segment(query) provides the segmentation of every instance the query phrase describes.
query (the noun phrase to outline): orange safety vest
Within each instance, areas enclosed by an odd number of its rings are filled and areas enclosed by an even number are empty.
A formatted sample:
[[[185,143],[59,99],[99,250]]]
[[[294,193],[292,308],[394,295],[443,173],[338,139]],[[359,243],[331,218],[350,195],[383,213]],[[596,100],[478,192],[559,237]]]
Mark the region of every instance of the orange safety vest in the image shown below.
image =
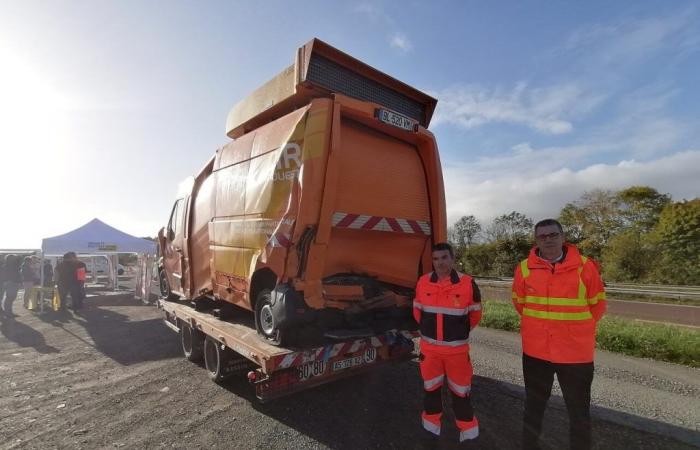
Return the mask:
[[[471,277],[453,270],[449,279],[439,280],[435,272],[421,276],[416,287],[416,296],[413,306],[414,317],[419,324],[421,338],[420,347],[422,353],[438,353],[449,354],[469,351],[469,335],[470,329],[476,327],[481,317],[481,304],[474,301]]]
[[[523,352],[529,356],[557,363],[585,363],[593,361],[595,345],[596,322],[601,318],[606,308],[604,286],[594,261],[581,255],[575,246],[567,243],[565,247],[565,258],[560,262],[552,264],[538,256],[534,247],[528,257],[516,268],[512,292],[513,303],[521,316],[521,332]]]

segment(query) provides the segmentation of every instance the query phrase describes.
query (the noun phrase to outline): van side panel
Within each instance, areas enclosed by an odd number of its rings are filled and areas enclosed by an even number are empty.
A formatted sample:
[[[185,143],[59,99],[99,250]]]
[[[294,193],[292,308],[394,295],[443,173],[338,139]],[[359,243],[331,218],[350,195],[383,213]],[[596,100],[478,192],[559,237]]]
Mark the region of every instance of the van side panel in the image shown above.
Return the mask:
[[[333,225],[327,251],[324,276],[347,272],[362,273],[377,277],[381,280],[413,288],[417,279],[420,259],[430,244],[430,207],[425,170],[415,146],[399,139],[386,135],[351,120],[343,119],[342,123],[338,178]]]
[[[248,135],[224,147],[219,158],[221,168],[215,172],[216,199],[215,216],[210,226],[215,292],[219,297],[247,308],[251,307],[247,294],[250,280],[256,269],[267,265],[280,277],[284,272],[284,258],[290,245],[296,216],[299,193],[298,179],[301,168],[306,107],[296,111],[265,126]],[[224,166],[226,162],[234,162],[229,167]]]

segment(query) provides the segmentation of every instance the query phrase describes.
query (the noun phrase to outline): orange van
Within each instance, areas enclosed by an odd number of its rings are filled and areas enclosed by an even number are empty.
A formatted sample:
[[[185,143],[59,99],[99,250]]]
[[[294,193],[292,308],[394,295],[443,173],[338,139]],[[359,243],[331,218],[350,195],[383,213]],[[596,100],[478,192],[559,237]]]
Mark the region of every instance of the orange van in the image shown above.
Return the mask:
[[[314,333],[337,338],[372,335],[390,329],[405,329],[411,326],[411,304],[418,276],[431,268],[431,244],[446,240],[446,217],[443,181],[436,141],[427,129],[437,100],[363,63],[315,38],[298,49],[294,64],[234,106],[227,119],[227,135],[233,140],[218,150],[197,175],[183,183],[166,227],[159,232],[161,293],[166,297],[196,302],[239,315],[252,310],[258,333],[274,344],[289,342],[301,333]]]

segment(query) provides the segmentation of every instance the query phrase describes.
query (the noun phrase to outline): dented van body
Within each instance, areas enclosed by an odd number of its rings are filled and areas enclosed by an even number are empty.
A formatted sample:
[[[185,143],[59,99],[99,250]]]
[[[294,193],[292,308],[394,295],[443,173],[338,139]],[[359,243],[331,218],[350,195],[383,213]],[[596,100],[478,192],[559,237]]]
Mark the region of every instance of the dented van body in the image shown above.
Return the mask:
[[[197,175],[183,184],[166,227],[159,234],[161,254],[161,285],[164,296],[229,304],[253,311],[258,332],[274,344],[289,339],[295,330],[305,328],[329,335],[377,332],[410,327],[413,290],[418,276],[431,267],[431,244],[446,240],[446,216],[442,174],[435,138],[427,129],[436,100],[315,39],[299,49],[294,64],[233,108],[227,120],[227,135],[235,139],[218,150]]]

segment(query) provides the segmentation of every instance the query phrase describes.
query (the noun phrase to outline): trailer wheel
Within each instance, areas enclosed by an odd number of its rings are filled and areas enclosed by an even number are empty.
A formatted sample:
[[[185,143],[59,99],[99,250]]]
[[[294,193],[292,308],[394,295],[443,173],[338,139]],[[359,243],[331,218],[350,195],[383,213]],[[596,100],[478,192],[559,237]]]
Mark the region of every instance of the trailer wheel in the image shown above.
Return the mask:
[[[225,370],[231,355],[226,350],[221,348],[221,344],[212,338],[207,336],[204,341],[204,358],[205,366],[208,376],[212,381],[219,382],[226,378],[227,374]]]
[[[173,294],[170,288],[167,276],[164,270],[159,270],[159,283],[161,296],[167,300],[177,300],[179,297],[175,294]]]
[[[180,324],[180,334],[183,353],[186,359],[192,362],[199,363],[203,360],[204,352],[204,334],[200,331],[196,329],[193,329],[189,323],[181,321]]]
[[[283,345],[286,337],[285,330],[280,329],[273,310],[271,300],[271,291],[268,289],[263,289],[258,296],[255,305],[255,321],[257,330],[260,335],[272,344],[278,346]]]

